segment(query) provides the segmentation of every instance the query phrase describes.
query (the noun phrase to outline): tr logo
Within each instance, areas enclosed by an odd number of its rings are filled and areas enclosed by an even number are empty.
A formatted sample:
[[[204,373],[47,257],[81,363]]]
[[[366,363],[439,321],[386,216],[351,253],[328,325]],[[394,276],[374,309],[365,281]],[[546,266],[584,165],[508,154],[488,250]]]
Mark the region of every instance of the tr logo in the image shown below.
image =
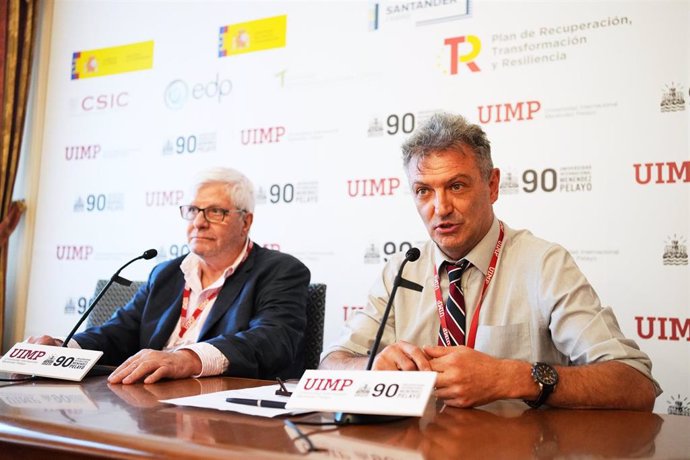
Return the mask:
[[[481,41],[477,36],[471,35],[462,36],[447,38],[444,40],[444,44],[450,47],[450,71],[451,75],[456,75],[458,72],[458,63],[463,63],[473,72],[479,72],[480,70],[479,66],[474,61],[481,51]],[[466,43],[471,48],[462,54],[460,48],[462,43]],[[467,46],[462,46],[463,50],[467,48]]]

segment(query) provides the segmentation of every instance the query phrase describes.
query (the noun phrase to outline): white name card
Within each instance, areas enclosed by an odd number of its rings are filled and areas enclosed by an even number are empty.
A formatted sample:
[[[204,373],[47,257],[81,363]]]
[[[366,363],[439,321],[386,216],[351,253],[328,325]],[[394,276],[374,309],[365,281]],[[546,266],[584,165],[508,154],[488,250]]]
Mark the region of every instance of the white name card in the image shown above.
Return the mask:
[[[29,375],[33,375],[73,381],[81,381],[86,374],[94,365],[103,353],[99,351],[42,345],[21,342],[14,345],[0,360],[0,371]]]
[[[346,412],[362,414],[413,416],[422,416],[435,384],[437,374],[433,372],[407,372],[395,371],[306,370],[285,407],[292,410],[300,409],[333,412]]]

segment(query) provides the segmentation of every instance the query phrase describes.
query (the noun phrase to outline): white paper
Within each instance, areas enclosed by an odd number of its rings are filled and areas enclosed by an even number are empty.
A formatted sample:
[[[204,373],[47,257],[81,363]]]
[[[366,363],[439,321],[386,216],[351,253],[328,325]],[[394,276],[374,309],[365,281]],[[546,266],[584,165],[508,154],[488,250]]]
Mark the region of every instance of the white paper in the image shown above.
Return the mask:
[[[269,408],[230,403],[225,400],[229,397],[286,402],[291,398],[274,394],[280,388],[279,385],[269,385],[267,386],[255,387],[236,390],[230,390],[194,396],[162,400],[160,402],[183,406],[198,407],[238,412],[245,414],[266,417],[275,417],[277,416],[296,413],[294,410]],[[289,391],[294,391],[296,384],[284,384]]]

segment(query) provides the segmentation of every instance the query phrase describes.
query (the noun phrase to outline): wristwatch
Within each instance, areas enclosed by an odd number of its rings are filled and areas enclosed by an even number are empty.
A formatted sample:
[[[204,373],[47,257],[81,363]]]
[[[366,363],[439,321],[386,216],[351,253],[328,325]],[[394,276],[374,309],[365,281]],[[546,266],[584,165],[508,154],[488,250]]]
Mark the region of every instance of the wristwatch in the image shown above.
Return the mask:
[[[541,362],[533,363],[531,370],[531,375],[534,380],[540,387],[540,393],[536,400],[525,400],[526,404],[533,408],[537,408],[546,402],[550,394],[554,391],[555,387],[558,382],[558,374],[554,368],[548,364]]]

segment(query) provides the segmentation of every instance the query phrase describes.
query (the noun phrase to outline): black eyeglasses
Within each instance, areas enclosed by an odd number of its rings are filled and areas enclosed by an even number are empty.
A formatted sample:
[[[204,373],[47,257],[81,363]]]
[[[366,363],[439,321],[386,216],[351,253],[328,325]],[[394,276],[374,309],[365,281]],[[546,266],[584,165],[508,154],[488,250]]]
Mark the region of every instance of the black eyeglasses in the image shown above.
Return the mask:
[[[204,217],[208,222],[215,223],[223,222],[226,215],[236,212],[244,214],[245,210],[237,209],[230,210],[218,207],[212,207],[202,208],[192,205],[183,205],[179,207],[181,216],[184,219],[190,221],[194,220],[200,212],[204,215]]]

